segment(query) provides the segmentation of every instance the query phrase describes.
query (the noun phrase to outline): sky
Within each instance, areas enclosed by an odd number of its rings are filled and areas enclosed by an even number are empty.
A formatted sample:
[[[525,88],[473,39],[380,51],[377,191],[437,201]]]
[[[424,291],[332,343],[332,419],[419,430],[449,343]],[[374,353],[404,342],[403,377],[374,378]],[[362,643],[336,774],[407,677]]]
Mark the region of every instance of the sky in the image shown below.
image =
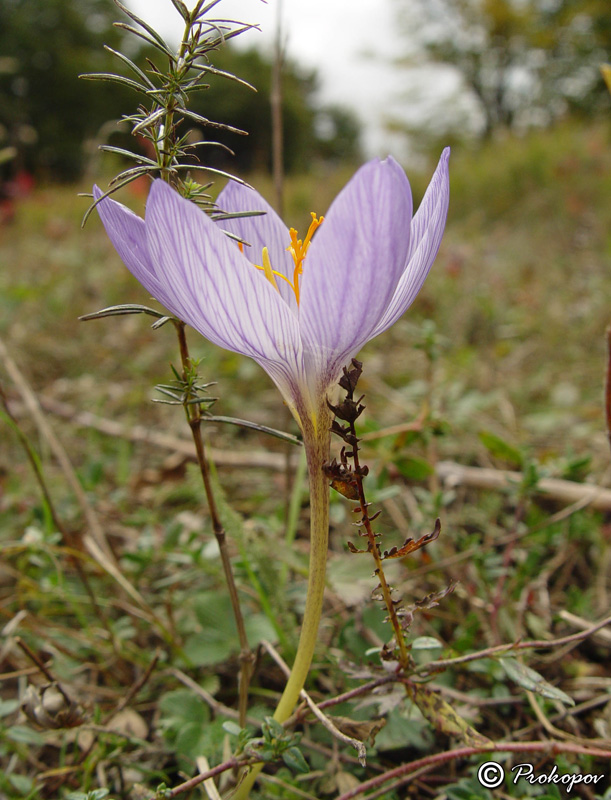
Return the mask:
[[[401,53],[404,43],[398,33],[394,11],[394,0],[291,0],[224,0],[214,9],[217,16],[260,25],[261,31],[246,32],[234,41],[241,46],[256,46],[267,52],[273,48],[277,15],[280,7],[287,55],[300,64],[317,69],[321,86],[320,99],[322,103],[341,103],[355,112],[363,126],[363,147],[367,157],[392,153],[399,158],[404,158],[405,141],[384,131],[384,119],[397,110],[405,79],[405,72],[394,67],[393,60]],[[169,0],[127,0],[129,6],[144,19],[169,38],[179,39],[183,26],[182,19]]]

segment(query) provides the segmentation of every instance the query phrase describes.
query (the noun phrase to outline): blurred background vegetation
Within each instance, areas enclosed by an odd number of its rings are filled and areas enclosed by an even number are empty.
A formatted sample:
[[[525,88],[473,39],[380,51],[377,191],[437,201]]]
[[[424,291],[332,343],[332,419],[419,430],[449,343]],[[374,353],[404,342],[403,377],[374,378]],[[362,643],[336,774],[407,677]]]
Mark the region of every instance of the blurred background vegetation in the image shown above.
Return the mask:
[[[611,48],[611,12],[605,0],[448,0],[393,0],[397,20],[405,39],[405,56],[396,67],[405,73],[405,95],[395,105],[410,103],[420,109],[420,119],[407,124],[389,110],[387,126],[411,136],[414,146],[429,147],[434,143],[486,138],[503,131],[519,133],[531,127],[543,127],[569,115],[587,120],[609,110],[609,97],[598,70]],[[120,62],[102,46],[126,50],[142,66],[153,53],[111,25],[120,13],[110,0],[8,0],[0,6],[0,148],[16,148],[16,157],[4,173],[22,169],[45,179],[73,180],[81,175],[97,144],[111,140],[120,146],[128,131],[112,123],[131,111],[133,99],[121,86],[100,84],[94,88],[78,78],[79,73],[115,71]],[[216,66],[247,78],[257,92],[233,84],[229,92],[221,79],[212,80],[210,89],[198,96],[194,109],[249,132],[248,137],[225,135],[220,140],[237,151],[234,166],[243,171],[268,168],[270,161],[271,122],[269,110],[272,54],[227,46],[217,54]],[[359,160],[359,121],[349,107],[321,106],[316,95],[319,77],[289,60],[284,64],[283,109],[286,169],[304,172],[316,159],[355,161]],[[226,163],[221,151],[211,152],[214,166]],[[435,81],[448,84],[445,93],[434,90]]]
[[[157,56],[153,48],[138,47],[112,24],[121,13],[110,0],[50,0],[42,4],[36,0],[10,0],[0,6],[0,147],[16,147],[17,154],[11,165],[4,165],[5,172],[23,169],[45,180],[74,180],[81,176],[97,145],[108,141],[119,146],[129,141],[129,130],[113,123],[132,111],[134,96],[123,88],[103,82],[93,86],[77,76],[87,73],[116,72],[121,65],[117,58],[103,49],[103,45],[122,50],[127,42],[127,53],[141,66],[146,67],[146,58]],[[214,66],[246,78],[258,91],[213,78],[210,89],[193,98],[192,110],[248,132],[247,138],[224,133],[214,137],[236,151],[230,165],[238,170],[267,169],[270,163],[271,119],[270,114],[271,58],[254,49],[243,51],[226,45],[217,55]],[[285,150],[285,168],[290,171],[305,171],[315,159],[356,161],[359,157],[359,127],[353,115],[344,108],[315,105],[316,75],[288,61],[284,63],[283,88],[283,123],[285,140],[291,144]],[[207,162],[215,166],[228,164],[222,150],[206,153]],[[169,13],[176,13],[169,3]]]
[[[411,72],[413,86],[408,91],[413,102],[420,102],[418,83],[430,87],[430,82],[450,77],[450,91],[428,109],[428,123],[414,129],[437,138],[453,135],[460,139],[469,132],[485,139],[502,130],[519,133],[531,127],[545,127],[568,114],[586,119],[609,109],[609,96],[599,74],[600,64],[608,59],[611,46],[611,10],[604,0],[432,0],[394,0],[406,42],[406,55],[399,64]]]

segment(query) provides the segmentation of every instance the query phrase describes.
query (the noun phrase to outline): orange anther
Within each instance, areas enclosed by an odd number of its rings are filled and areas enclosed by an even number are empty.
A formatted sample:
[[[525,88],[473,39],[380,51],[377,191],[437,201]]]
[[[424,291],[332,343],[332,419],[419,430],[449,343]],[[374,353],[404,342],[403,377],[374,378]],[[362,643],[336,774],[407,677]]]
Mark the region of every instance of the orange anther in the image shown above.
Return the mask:
[[[291,228],[289,232],[291,243],[286,249],[292,255],[295,265],[293,276],[293,282],[279,271],[273,269],[271,263],[269,256],[268,248],[264,246],[262,256],[263,265],[254,265],[257,269],[262,270],[270,283],[278,290],[278,286],[275,278],[278,277],[285,281],[293,290],[298,306],[300,301],[299,278],[303,270],[302,266],[313,236],[317,229],[324,220],[324,217],[317,217],[315,213],[311,212],[312,221],[310,224],[305,240],[298,239],[297,229]],[[239,241],[238,245],[242,253],[244,252],[243,244]]]

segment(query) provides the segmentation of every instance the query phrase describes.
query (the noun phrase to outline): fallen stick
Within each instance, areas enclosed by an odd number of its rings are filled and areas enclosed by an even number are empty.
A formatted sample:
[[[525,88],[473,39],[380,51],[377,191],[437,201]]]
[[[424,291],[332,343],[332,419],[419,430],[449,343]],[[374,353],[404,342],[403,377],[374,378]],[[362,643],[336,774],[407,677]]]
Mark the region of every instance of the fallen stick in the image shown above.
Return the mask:
[[[66,419],[79,426],[93,429],[110,436],[136,442],[147,443],[185,456],[191,459],[195,458],[192,440],[158,432],[141,425],[128,426],[122,423],[102,417],[87,411],[79,411],[72,405],[40,395],[39,403],[47,412]],[[466,466],[450,461],[441,461],[436,466],[437,474],[446,487],[465,486],[478,489],[502,491],[519,485],[522,480],[521,472]],[[611,511],[611,490],[588,483],[580,483],[556,478],[542,478],[537,485],[536,491],[552,500],[563,503],[577,503],[601,511]],[[210,457],[219,466],[224,467],[269,469],[280,472],[286,468],[285,454],[262,451],[232,451],[209,448]]]
[[[134,442],[148,443],[195,460],[195,452],[192,440],[155,431],[142,425],[129,426],[119,422],[102,417],[87,411],[79,411],[74,406],[41,395],[38,402],[47,412],[68,420],[78,426],[94,429],[106,435]],[[282,471],[286,468],[286,456],[282,453],[259,451],[231,451],[207,448],[210,457],[217,466],[258,468]]]
[[[503,490],[518,487],[522,481],[523,477],[521,472],[466,466],[450,461],[441,461],[436,466],[437,474],[446,487],[465,486],[478,489]],[[537,493],[557,502],[582,504],[598,511],[611,511],[611,490],[589,483],[579,483],[562,479],[541,478],[536,485]]]

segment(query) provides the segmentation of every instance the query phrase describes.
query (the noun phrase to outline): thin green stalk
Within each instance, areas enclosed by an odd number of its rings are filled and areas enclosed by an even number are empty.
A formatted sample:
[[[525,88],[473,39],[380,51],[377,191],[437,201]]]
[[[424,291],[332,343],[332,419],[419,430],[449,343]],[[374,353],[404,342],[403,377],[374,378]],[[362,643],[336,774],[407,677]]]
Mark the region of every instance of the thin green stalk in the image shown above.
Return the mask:
[[[327,415],[323,411],[316,427],[304,426],[304,443],[309,475],[310,497],[310,551],[308,584],[305,609],[297,652],[290,675],[273,717],[278,722],[283,723],[291,716],[307,678],[316,646],[323,603],[328,545],[329,511],[329,493],[328,482],[322,468],[328,459],[330,435],[327,422]],[[239,786],[233,800],[246,800],[263,764],[256,764]]]
[[[329,509],[329,493],[328,482],[321,468],[328,458],[329,433],[323,430],[320,438],[325,441],[316,441],[311,445],[305,444],[310,478],[310,554],[308,584],[305,609],[297,652],[289,680],[274,714],[274,719],[282,723],[291,715],[307,678],[317,641],[319,624],[322,612],[328,545]]]

